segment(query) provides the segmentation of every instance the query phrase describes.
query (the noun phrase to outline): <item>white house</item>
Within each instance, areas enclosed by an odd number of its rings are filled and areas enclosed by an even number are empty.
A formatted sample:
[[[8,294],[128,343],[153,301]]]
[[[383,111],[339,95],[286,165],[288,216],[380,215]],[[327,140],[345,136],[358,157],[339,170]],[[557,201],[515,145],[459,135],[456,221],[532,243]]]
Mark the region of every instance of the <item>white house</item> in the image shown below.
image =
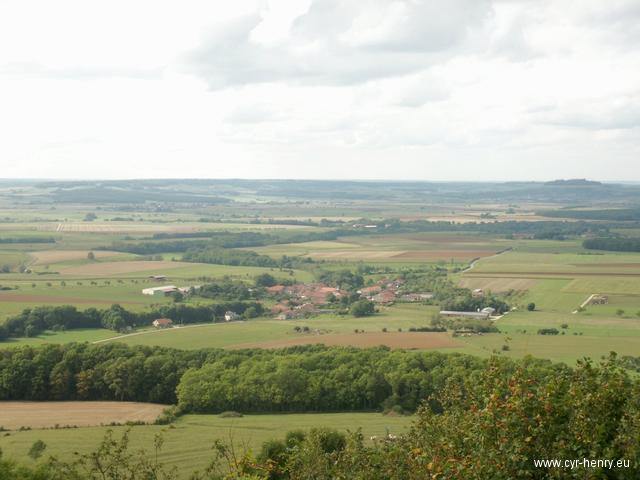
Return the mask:
[[[165,318],[161,318],[154,320],[152,323],[155,328],[167,328],[171,327],[173,323],[171,319]]]
[[[163,296],[178,291],[177,287],[173,285],[169,285],[165,286],[146,288],[142,290],[142,294],[147,295],[155,296],[156,295],[161,295]]]

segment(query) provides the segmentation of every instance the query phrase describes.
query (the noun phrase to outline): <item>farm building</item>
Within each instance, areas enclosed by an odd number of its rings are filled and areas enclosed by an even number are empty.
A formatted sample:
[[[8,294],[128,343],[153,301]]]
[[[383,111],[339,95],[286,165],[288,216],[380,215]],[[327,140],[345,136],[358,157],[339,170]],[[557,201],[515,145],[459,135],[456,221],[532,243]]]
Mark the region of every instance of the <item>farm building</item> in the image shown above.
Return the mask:
[[[225,321],[230,322],[228,321],[233,321],[237,320],[241,318],[241,316],[235,312],[231,311],[227,311],[224,316]]]
[[[474,289],[472,292],[472,297],[475,298],[479,298],[484,296],[484,293],[482,289],[478,288],[479,289]]]
[[[492,316],[496,311],[496,309],[491,307],[486,307],[481,310],[481,313],[485,313],[490,316]]]
[[[153,275],[149,276],[150,279],[158,281],[163,281],[167,279],[167,276],[165,275]]]
[[[273,285],[275,286],[266,287],[266,289],[265,289],[267,293],[273,295],[282,294],[285,290],[286,287],[283,285]]]
[[[161,318],[154,320],[152,323],[155,328],[168,328],[172,326],[173,322],[171,319],[165,318]]]
[[[427,300],[432,299],[434,295],[430,293],[412,293],[408,294],[404,294],[399,298],[403,301],[410,302],[418,302]]]
[[[392,303],[396,300],[396,295],[394,291],[390,290],[384,290],[379,293],[373,296],[372,299],[375,303],[386,304]]]
[[[480,319],[486,319],[490,316],[489,313],[483,311],[481,312],[475,312],[453,311],[439,311],[440,315],[448,317],[462,317]]]
[[[604,295],[594,295],[591,299],[591,304],[594,305],[603,305],[608,304],[608,297]]]
[[[361,296],[368,297],[372,296],[380,292],[381,290],[381,286],[377,285],[373,285],[375,286],[365,287],[357,291]]]
[[[180,291],[177,287],[173,285],[168,285],[166,286],[146,288],[142,290],[142,294],[146,295],[159,296],[164,296],[174,292]]]
[[[301,312],[292,310],[288,310],[281,312],[276,318],[279,320],[289,320],[293,319],[300,318],[303,316]]]

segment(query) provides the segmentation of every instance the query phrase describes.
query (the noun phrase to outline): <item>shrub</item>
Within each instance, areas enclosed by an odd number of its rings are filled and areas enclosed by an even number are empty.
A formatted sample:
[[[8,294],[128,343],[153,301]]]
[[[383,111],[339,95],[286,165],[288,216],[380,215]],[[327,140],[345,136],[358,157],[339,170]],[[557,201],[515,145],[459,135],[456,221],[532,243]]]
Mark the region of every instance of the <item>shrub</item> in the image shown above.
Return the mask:
[[[45,443],[40,440],[36,440],[32,445],[28,453],[28,456],[32,458],[34,460],[36,460],[42,456],[47,447]]]
[[[372,302],[365,300],[360,300],[353,303],[350,308],[350,312],[353,316],[358,317],[369,316],[374,314],[374,305]]]
[[[537,330],[538,335],[557,335],[560,333],[558,329],[554,328],[545,328]]]
[[[239,412],[235,411],[225,411],[221,413],[220,413],[219,417],[222,418],[239,418],[243,417],[243,414]]]

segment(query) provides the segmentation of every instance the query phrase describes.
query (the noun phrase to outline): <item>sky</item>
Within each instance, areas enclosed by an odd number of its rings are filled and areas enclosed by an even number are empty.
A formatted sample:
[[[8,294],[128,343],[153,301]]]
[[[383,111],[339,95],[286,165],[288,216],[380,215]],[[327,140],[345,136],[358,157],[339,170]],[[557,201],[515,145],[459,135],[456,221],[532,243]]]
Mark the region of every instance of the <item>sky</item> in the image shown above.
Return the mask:
[[[0,0],[0,178],[270,178],[504,181],[579,178],[608,181],[640,181],[640,0],[263,0],[259,1],[163,0]]]

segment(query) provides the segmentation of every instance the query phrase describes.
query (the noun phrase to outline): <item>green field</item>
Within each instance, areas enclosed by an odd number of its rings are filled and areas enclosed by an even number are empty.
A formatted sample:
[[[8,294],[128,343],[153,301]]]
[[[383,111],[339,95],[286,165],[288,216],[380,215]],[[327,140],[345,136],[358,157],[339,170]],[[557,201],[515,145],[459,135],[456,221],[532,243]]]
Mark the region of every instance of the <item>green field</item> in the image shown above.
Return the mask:
[[[531,355],[571,363],[585,356],[597,358],[613,350],[622,355],[636,355],[640,350],[640,280],[640,253],[598,253],[586,252],[575,242],[550,241],[545,249],[543,241],[520,241],[514,251],[481,260],[470,270],[457,277],[461,281],[480,289],[496,285],[506,291],[511,284],[515,290],[526,283],[527,288],[514,297],[518,311],[505,316],[496,322],[502,333],[462,339],[468,345],[467,352],[486,355],[495,352],[511,356]],[[582,313],[576,310],[593,294],[606,294],[609,300],[607,305],[587,305]],[[541,336],[536,333],[539,328],[556,328],[565,333],[557,336]],[[536,312],[525,312],[526,304],[535,302]],[[506,343],[511,350],[501,351]],[[561,324],[567,324],[569,328],[561,329]]]
[[[241,451],[247,449],[257,453],[263,442],[273,438],[282,438],[287,431],[298,429],[307,430],[317,427],[334,428],[344,432],[361,429],[366,438],[374,435],[383,436],[387,433],[401,434],[410,424],[411,417],[386,416],[379,413],[337,413],[327,414],[248,415],[241,418],[222,418],[212,415],[185,415],[169,426],[136,426],[131,429],[130,437],[132,450],[143,448],[149,452],[152,448],[155,434],[161,434],[165,440],[160,460],[167,465],[177,467],[181,473],[180,478],[187,478],[192,471],[205,469],[213,458],[212,447],[216,439],[232,443]],[[30,464],[34,462],[26,455],[35,440],[42,440],[48,445],[43,458],[52,455],[64,460],[73,460],[74,452],[87,453],[96,448],[107,430],[111,429],[118,438],[128,427],[87,427],[83,428],[57,429],[6,432],[0,438],[0,447],[5,455],[18,461]]]

